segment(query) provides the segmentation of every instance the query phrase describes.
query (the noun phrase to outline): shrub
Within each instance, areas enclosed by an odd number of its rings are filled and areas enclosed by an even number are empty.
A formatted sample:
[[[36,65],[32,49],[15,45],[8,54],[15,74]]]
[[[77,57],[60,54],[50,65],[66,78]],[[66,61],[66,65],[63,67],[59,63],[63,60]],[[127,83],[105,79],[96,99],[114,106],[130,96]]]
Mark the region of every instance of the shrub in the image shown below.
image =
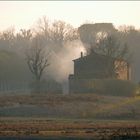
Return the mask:
[[[62,93],[62,88],[61,84],[56,82],[57,81],[50,80],[46,81],[48,80],[43,80],[41,81],[36,81],[32,82],[30,86],[31,88],[31,92],[34,93]]]
[[[114,79],[104,79],[102,80],[94,80],[94,87],[96,92],[107,95],[120,96],[132,96],[135,91],[135,89],[136,85],[133,83],[129,81]]]

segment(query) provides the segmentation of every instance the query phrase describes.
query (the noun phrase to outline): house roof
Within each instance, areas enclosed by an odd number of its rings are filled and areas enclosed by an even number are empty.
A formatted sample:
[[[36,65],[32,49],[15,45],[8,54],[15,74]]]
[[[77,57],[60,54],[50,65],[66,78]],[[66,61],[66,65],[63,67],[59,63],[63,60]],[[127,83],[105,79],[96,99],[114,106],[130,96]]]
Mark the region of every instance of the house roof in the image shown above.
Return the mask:
[[[97,59],[95,60],[99,59],[102,60],[106,60],[109,58],[105,55],[96,53],[97,52],[92,52],[91,54],[84,56],[82,56],[78,58],[73,60],[74,62],[78,62],[87,60],[88,61],[90,59],[94,59],[92,60]],[[126,60],[122,59],[116,59],[119,61],[124,61],[128,63]],[[113,57],[112,58],[113,60]]]
[[[82,56],[78,58],[73,60],[75,62],[77,62],[85,60],[97,58],[96,59],[98,58],[101,59],[106,59],[108,58],[104,55],[98,54],[94,52],[93,53],[85,56]]]

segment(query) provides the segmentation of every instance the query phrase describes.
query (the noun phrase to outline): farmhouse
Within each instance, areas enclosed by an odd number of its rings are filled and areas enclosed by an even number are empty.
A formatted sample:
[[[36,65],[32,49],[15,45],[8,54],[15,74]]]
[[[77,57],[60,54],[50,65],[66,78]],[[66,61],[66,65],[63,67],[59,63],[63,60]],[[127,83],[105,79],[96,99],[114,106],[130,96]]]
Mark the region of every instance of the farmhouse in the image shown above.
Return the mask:
[[[108,71],[107,65],[109,60],[107,59],[109,58],[104,55],[102,55],[95,53],[95,52],[89,55],[85,56],[84,57],[82,51],[81,53],[81,57],[77,59],[73,60],[74,64],[74,74],[70,74],[69,77],[69,92],[72,93],[85,93],[94,92],[94,80],[97,79],[106,79],[113,78],[108,75],[109,72]],[[120,69],[115,73],[117,74],[116,77],[117,79],[128,80],[130,80],[131,76],[130,75],[130,68],[128,64],[124,61],[115,61],[115,62],[114,67],[120,63],[124,63],[126,64],[125,67],[124,67]],[[113,62],[114,64],[114,61],[112,61]]]

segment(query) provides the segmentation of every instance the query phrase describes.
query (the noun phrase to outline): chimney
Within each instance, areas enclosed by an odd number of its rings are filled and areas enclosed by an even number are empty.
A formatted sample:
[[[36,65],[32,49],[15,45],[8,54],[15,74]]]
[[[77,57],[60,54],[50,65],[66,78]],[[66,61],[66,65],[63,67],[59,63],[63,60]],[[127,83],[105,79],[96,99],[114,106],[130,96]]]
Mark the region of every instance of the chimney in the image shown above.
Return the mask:
[[[81,52],[81,58],[83,58],[83,52]]]

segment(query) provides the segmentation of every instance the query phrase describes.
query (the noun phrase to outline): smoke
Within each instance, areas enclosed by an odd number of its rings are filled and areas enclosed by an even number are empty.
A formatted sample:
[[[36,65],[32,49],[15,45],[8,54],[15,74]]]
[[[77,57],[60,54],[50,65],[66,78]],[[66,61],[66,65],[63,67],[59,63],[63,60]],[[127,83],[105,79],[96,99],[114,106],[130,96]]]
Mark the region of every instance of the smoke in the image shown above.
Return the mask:
[[[67,80],[68,79],[68,75],[71,73],[73,73],[73,61],[71,61],[79,57],[80,57],[80,51],[85,52],[85,48],[84,47],[80,41],[74,41],[72,42],[68,42],[58,51],[60,52],[51,51],[50,57],[49,61],[50,65],[47,72],[48,72],[49,76],[58,82],[63,82]]]
[[[72,59],[73,60],[80,57],[80,52],[86,53],[86,51],[81,41],[77,40],[76,41],[70,42],[65,43],[63,46],[60,50],[56,52],[55,50],[51,50],[49,60],[50,65],[47,70],[46,72],[46,76],[47,76],[60,83],[63,85],[63,92],[67,92],[68,88],[68,78],[69,74],[72,74],[73,72],[74,67],[73,63]]]

